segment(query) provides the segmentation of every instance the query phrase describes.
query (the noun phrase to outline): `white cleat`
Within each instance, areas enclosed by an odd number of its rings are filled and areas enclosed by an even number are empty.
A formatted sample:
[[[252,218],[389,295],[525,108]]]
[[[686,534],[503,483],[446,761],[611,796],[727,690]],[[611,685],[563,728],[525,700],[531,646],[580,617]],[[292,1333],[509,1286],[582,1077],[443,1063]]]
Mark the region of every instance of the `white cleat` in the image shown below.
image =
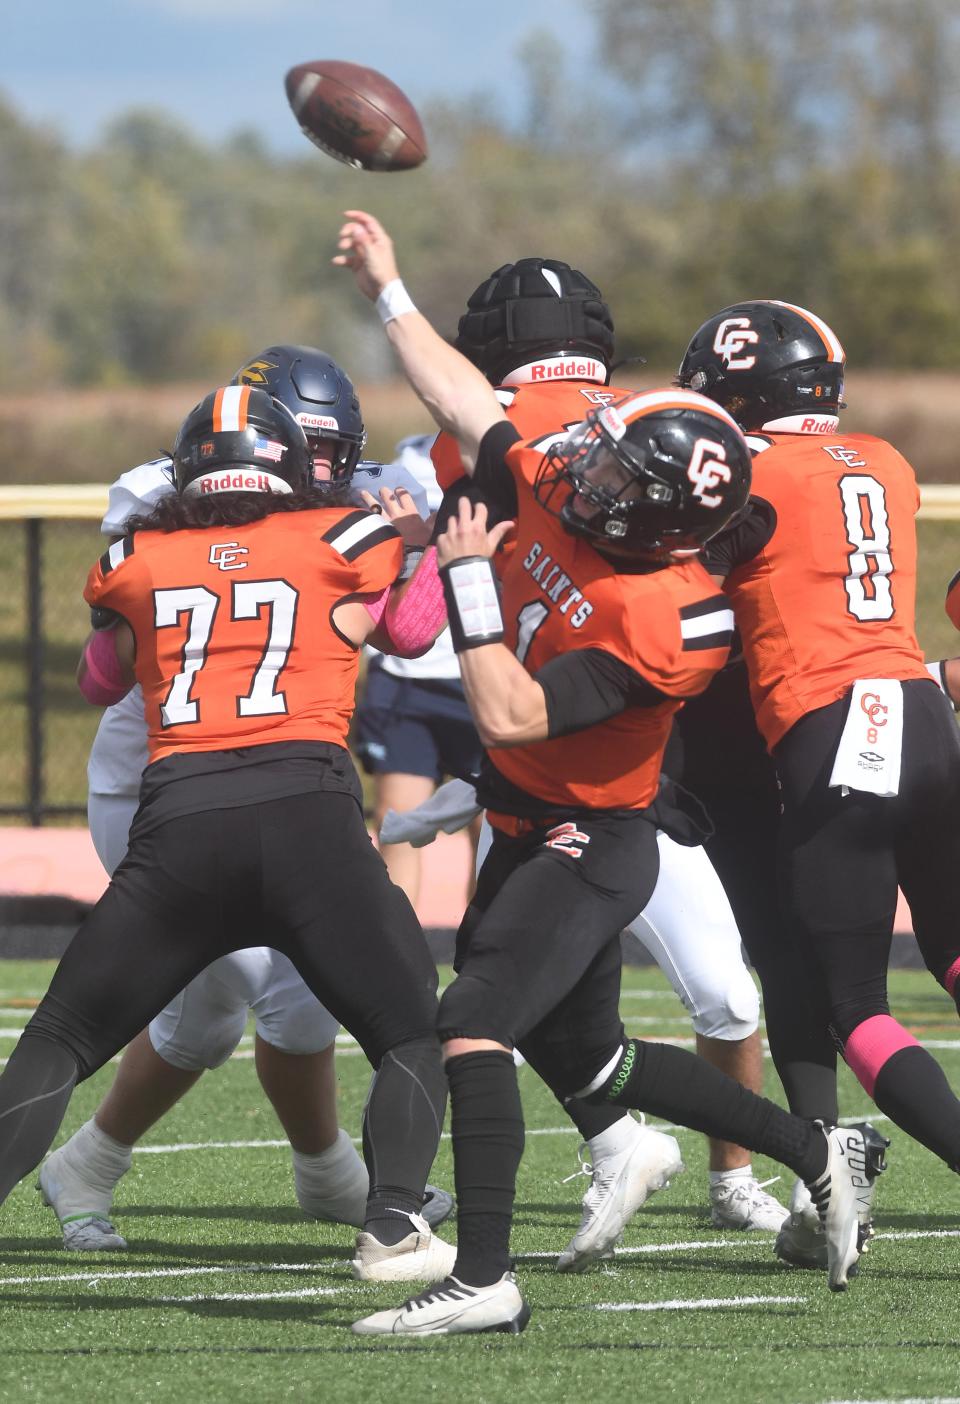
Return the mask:
[[[790,1200],[788,1217],[778,1232],[774,1247],[775,1255],[783,1262],[795,1267],[825,1269],[827,1265],[826,1239],[816,1207],[804,1182],[798,1179],[795,1183]]]
[[[372,1233],[362,1232],[357,1236],[356,1255],[351,1264],[353,1275],[361,1280],[386,1282],[419,1281],[435,1282],[446,1278],[451,1274],[456,1258],[456,1247],[433,1235],[429,1223],[419,1214],[409,1214],[414,1230],[398,1243],[391,1245],[382,1244]]]
[[[774,1251],[780,1260],[792,1266],[822,1269],[827,1268],[827,1243],[817,1210],[803,1181],[797,1179],[790,1199],[790,1214],[778,1234]],[[867,1252],[875,1231],[873,1221],[873,1201],[877,1178],[886,1168],[885,1153],[891,1142],[868,1123],[856,1123],[853,1128],[863,1134],[866,1153],[866,1174],[868,1183],[866,1189],[858,1193],[858,1246],[861,1255]],[[853,1277],[858,1269],[852,1268],[848,1275]]]
[[[710,1187],[711,1222],[714,1228],[774,1232],[778,1231],[789,1217],[790,1211],[773,1196],[765,1192],[765,1185],[774,1181],[760,1183],[751,1175],[715,1182]]]
[[[581,1222],[576,1233],[557,1260],[558,1271],[581,1271],[597,1260],[609,1255],[629,1220],[651,1195],[669,1184],[671,1178],[684,1170],[680,1149],[674,1137],[638,1125],[638,1134],[633,1145],[621,1153],[607,1157],[592,1166],[584,1159],[585,1145],[580,1146],[581,1172],[591,1176],[591,1184],[583,1197]]]
[[[118,1251],[128,1249],[127,1241],[117,1231],[108,1217],[112,1206],[112,1195],[88,1185],[68,1163],[64,1153],[65,1148],[60,1148],[47,1159],[40,1169],[37,1186],[44,1203],[53,1209],[60,1223],[64,1248],[71,1251],[86,1252]]]
[[[410,1299],[399,1307],[378,1312],[354,1323],[351,1330],[360,1335],[442,1335],[466,1333],[502,1333],[517,1334],[523,1331],[530,1317],[530,1309],[521,1294],[513,1273],[507,1272],[496,1283],[485,1287],[472,1287],[451,1276],[433,1286],[421,1296]]]
[[[844,1291],[860,1256],[859,1235],[861,1214],[869,1215],[872,1190],[866,1167],[866,1151],[863,1133],[857,1127],[837,1127],[825,1132],[828,1148],[827,1166],[821,1176],[807,1186],[819,1216],[826,1240],[829,1288],[833,1291]]]

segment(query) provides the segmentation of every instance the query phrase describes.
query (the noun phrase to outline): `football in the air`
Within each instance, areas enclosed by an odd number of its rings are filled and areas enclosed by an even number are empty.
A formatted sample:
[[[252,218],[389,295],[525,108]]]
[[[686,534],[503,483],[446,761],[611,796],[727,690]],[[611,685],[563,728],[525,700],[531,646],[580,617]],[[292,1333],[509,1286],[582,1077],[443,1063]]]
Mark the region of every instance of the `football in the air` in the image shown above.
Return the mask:
[[[426,137],[418,113],[403,92],[386,76],[370,68],[342,61],[318,60],[297,65],[289,70],[284,81],[288,100],[304,134],[318,147],[336,159],[358,169],[383,172],[408,170],[419,166],[427,157]]]

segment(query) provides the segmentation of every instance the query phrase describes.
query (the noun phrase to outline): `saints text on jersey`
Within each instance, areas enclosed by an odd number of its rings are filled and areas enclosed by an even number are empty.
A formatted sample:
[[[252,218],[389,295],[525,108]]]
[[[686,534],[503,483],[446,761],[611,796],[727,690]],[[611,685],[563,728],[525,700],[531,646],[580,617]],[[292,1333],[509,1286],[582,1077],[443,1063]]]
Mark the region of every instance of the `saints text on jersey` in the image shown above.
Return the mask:
[[[559,605],[561,614],[566,615],[573,605],[577,605],[568,620],[574,628],[580,628],[593,612],[593,606],[573,584],[571,579],[543,548],[541,543],[534,541],[522,563],[525,568],[551,601]]]

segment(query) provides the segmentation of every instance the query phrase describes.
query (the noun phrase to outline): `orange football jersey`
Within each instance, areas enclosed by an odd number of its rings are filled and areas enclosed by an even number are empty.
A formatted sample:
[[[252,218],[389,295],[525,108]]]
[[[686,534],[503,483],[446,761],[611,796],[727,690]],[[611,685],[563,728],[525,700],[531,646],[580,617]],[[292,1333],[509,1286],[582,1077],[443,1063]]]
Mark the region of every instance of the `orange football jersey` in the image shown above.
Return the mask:
[[[859,678],[927,678],[915,632],[916,548],[915,516],[920,497],[912,467],[891,445],[870,435],[775,435],[750,437],[761,449],[754,458],[752,493],[773,505],[777,522],[769,542],[752,560],[734,568],[725,582],[742,638],[758,726],[771,749],[802,716],[837,699]]]
[[[496,392],[510,421],[525,441],[536,441],[542,452],[552,443],[565,437],[568,430],[584,420],[589,413],[631,393],[630,388],[610,386],[587,381],[559,381],[498,388]],[[439,485],[445,490],[464,475],[457,441],[450,435],[442,431],[437,437],[431,451]]]
[[[531,486],[544,454],[541,445],[518,442],[507,451],[506,461],[517,481],[519,508],[515,548],[501,570],[501,600],[506,642],[531,674],[557,655],[577,649],[599,649],[621,660],[668,697],[650,707],[631,707],[611,719],[566,736],[522,746],[491,750],[489,760],[508,781],[535,797],[563,808],[644,808],[657,794],[663,752],[674,714],[685,698],[698,695],[726,662],[733,629],[733,610],[696,559],[644,574],[620,574],[588,543],[571,534],[533,499]]]
[[[273,742],[322,741],[344,745],[353,708],[360,651],[334,628],[330,611],[347,596],[381,591],[396,580],[403,562],[401,537],[381,518],[358,508],[332,508],[275,514],[248,526],[139,533],[115,542],[91,569],[84,594],[88,603],[116,611],[128,622],[136,637],[136,673],[144,694],[151,762],[177,752],[225,750]]]
[[[960,630],[960,571],[952,579],[948,586],[945,604],[945,610],[954,627]]]

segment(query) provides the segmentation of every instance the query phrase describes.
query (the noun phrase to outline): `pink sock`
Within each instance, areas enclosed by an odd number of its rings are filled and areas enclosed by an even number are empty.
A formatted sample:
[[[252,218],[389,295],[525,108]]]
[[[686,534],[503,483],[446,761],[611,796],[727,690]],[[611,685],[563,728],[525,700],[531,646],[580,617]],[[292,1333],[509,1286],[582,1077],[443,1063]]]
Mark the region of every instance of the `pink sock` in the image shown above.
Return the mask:
[[[878,1076],[884,1065],[896,1052],[908,1047],[920,1047],[918,1041],[890,1015],[876,1015],[865,1020],[855,1028],[846,1041],[844,1048],[844,1056],[849,1066],[869,1095],[873,1095]]]

